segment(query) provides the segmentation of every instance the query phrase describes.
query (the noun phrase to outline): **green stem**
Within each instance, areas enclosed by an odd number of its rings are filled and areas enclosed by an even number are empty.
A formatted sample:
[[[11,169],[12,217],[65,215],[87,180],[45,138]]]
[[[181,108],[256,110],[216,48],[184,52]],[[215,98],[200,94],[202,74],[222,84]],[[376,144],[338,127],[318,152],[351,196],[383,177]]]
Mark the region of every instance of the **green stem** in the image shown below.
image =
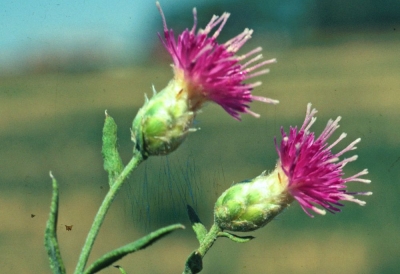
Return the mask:
[[[90,229],[84,245],[83,247],[74,273],[79,274],[83,273],[85,267],[92,248],[101,226],[105,218],[105,216],[113,201],[117,193],[123,184],[124,181],[134,168],[135,169],[144,159],[142,155],[139,151],[135,150],[134,155],[130,161],[125,167],[120,174],[115,180],[104,199],[94,219],[91,229]]]
[[[183,274],[192,274],[199,273],[202,269],[202,259],[206,254],[208,251],[212,246],[218,237],[220,237],[220,232],[221,234],[222,230],[219,226],[214,223],[209,231],[205,236],[201,242],[199,248],[193,252],[192,253],[188,258],[185,264],[185,268],[184,269]]]
[[[222,231],[220,227],[214,223],[209,231],[206,235],[201,243],[199,249],[198,247],[197,251],[201,256],[203,258],[214,243],[219,235],[218,234]]]

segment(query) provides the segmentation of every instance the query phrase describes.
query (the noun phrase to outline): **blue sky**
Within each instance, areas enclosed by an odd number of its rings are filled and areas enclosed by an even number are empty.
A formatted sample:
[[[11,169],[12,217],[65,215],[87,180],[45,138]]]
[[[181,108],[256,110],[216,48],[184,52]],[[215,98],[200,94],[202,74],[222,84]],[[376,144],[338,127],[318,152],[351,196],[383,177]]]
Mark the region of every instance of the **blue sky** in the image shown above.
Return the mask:
[[[32,1],[20,0],[0,0],[0,31],[1,35],[0,46],[0,66],[4,66],[18,59],[21,55],[45,48],[62,47],[67,50],[77,44],[103,47],[118,51],[133,50],[140,54],[142,50],[146,48],[146,41],[156,35],[156,31],[162,31],[161,20],[154,0],[135,0],[109,1],[87,0],[62,0],[58,1],[50,0],[36,0]],[[191,7],[197,4],[195,0],[177,2],[173,0],[161,0],[161,4],[164,10],[168,11],[178,8],[191,12]]]

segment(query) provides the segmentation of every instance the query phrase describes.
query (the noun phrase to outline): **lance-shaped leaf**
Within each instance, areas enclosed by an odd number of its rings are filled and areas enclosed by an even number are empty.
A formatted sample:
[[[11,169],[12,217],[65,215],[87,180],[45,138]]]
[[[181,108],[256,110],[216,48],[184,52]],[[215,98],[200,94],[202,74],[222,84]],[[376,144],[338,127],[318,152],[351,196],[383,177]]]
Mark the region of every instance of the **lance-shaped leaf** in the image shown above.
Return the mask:
[[[50,176],[52,180],[52,198],[49,218],[46,225],[45,234],[45,245],[49,258],[50,262],[50,266],[53,273],[61,274],[66,273],[64,265],[61,256],[57,239],[57,232],[58,210],[59,196],[57,182],[50,171]]]
[[[104,255],[93,263],[88,269],[83,272],[87,274],[95,273],[105,268],[127,255],[134,252],[145,248],[149,246],[158,240],[167,235],[175,230],[180,229],[186,228],[180,224],[174,224],[176,225],[171,225],[157,230],[145,236],[134,242],[121,247],[114,250]]]
[[[105,113],[106,117],[103,129],[103,133],[102,142],[103,142],[102,149],[102,153],[104,161],[104,169],[108,172],[109,178],[109,185],[111,186],[115,178],[119,175],[123,168],[123,164],[117,148],[117,126],[113,118],[107,114],[107,110]]]
[[[205,227],[201,222],[201,221],[193,208],[189,205],[187,205],[187,209],[189,218],[193,229],[200,244],[202,242],[207,233],[207,229]]]

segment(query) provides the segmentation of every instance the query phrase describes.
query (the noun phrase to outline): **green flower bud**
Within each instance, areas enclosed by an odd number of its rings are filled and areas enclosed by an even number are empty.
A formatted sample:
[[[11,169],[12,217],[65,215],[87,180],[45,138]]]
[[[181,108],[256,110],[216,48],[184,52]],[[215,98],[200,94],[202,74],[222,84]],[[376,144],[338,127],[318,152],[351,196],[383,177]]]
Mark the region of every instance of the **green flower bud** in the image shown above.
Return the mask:
[[[292,196],[288,194],[287,189],[288,184],[286,180],[282,181],[287,177],[283,176],[283,172],[279,167],[275,171],[267,175],[264,173],[254,179],[245,181],[235,184],[224,192],[217,200],[214,211],[215,222],[221,229],[225,230],[245,232],[255,230],[264,226],[287,207],[293,200]]]
[[[184,92],[183,86],[180,82],[173,79],[169,83],[161,92],[157,93],[154,92],[154,96],[149,100],[146,98],[145,104],[139,111],[133,122],[132,129],[136,143],[136,146],[146,157],[152,155],[165,155],[175,150],[183,141],[189,131],[195,131],[190,126],[195,116],[195,112],[191,110],[187,92]]]

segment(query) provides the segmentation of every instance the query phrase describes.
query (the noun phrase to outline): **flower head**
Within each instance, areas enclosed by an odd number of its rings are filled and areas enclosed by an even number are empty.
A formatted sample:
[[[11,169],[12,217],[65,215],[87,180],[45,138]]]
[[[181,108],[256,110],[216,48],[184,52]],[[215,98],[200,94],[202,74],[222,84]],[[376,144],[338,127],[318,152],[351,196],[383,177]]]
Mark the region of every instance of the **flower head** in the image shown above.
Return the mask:
[[[325,209],[332,213],[340,211],[338,207],[343,205],[339,201],[347,201],[354,202],[361,205],[365,205],[365,202],[355,198],[355,195],[371,195],[371,192],[349,192],[346,188],[348,182],[356,182],[370,183],[370,180],[359,178],[363,175],[369,174],[367,169],[347,178],[343,178],[344,173],[342,168],[348,163],[357,160],[357,155],[342,160],[338,160],[340,156],[349,151],[356,149],[356,144],[360,142],[360,138],[356,139],[345,148],[338,153],[334,153],[330,150],[347,136],[343,132],[338,139],[329,145],[327,140],[339,126],[340,116],[335,120],[329,120],[326,127],[318,138],[309,130],[316,119],[314,116],[317,112],[315,109],[311,109],[311,104],[308,104],[305,120],[300,130],[291,127],[288,135],[281,129],[282,139],[280,146],[276,145],[279,158],[277,169],[282,171],[279,174],[281,182],[287,185],[288,194],[298,201],[305,212],[311,217],[309,209],[319,214],[325,214]],[[317,205],[318,205],[324,209],[317,208]]]
[[[214,101],[223,107],[230,115],[239,120],[241,113],[248,113],[258,117],[259,115],[249,110],[248,104],[254,100],[275,104],[279,101],[252,95],[251,90],[262,82],[248,84],[243,82],[253,77],[267,73],[267,69],[259,70],[262,66],[275,62],[275,59],[257,63],[262,57],[261,53],[242,64],[238,63],[261,51],[261,48],[257,48],[242,56],[235,56],[236,53],[246,41],[250,39],[253,30],[246,29],[243,33],[223,44],[217,44],[216,39],[230,15],[226,12],[220,17],[214,16],[204,30],[200,30],[196,35],[196,11],[194,8],[194,25],[190,32],[187,28],[175,41],[173,30],[168,30],[165,18],[160,6],[157,2],[164,24],[164,40],[160,37],[164,45],[173,58],[174,77],[163,90],[157,93],[153,87],[154,96],[144,104],[133,121],[132,130],[135,147],[146,157],[152,155],[166,155],[178,148],[185,139],[188,133],[197,129],[190,128],[196,115],[206,101]],[[209,36],[211,31],[217,28],[213,35]]]
[[[334,153],[330,150],[347,135],[343,133],[334,143],[328,145],[327,140],[339,126],[340,116],[334,121],[330,120],[324,130],[318,138],[309,130],[316,119],[314,116],[317,111],[308,104],[305,121],[299,131],[296,127],[290,129],[289,136],[282,130],[282,139],[280,146],[276,145],[279,157],[275,170],[268,174],[263,173],[258,177],[235,184],[225,191],[217,200],[214,211],[215,222],[220,228],[235,231],[249,231],[257,229],[265,225],[297,199],[304,211],[310,216],[309,209],[320,214],[325,214],[325,209],[333,213],[340,211],[338,207],[343,205],[339,201],[350,201],[364,206],[364,201],[358,200],[354,195],[371,195],[371,192],[348,192],[346,188],[348,182],[358,182],[369,183],[370,180],[359,178],[368,173],[366,169],[352,176],[343,179],[343,168],[347,163],[357,160],[357,155],[340,161],[339,157],[349,151],[356,149],[355,145],[361,140],[357,139],[340,152]]]
[[[214,214],[215,222],[221,229],[235,231],[246,232],[258,229],[264,226],[285,209],[294,199],[286,194],[285,187],[279,183],[279,179],[278,171],[276,170],[269,174],[263,173],[255,178],[237,183],[226,190],[217,200],[214,210]]]
[[[205,28],[199,30],[196,34],[197,22],[196,9],[193,9],[194,20],[194,24],[191,30],[187,29],[180,34],[176,40],[172,29],[168,29],[164,15],[159,4],[157,3],[159,9],[163,20],[164,30],[164,39],[159,35],[165,47],[173,59],[174,79],[181,87],[184,93],[188,93],[188,98],[192,111],[198,110],[205,101],[212,101],[220,105],[231,115],[236,119],[240,119],[240,113],[248,113],[258,117],[258,115],[250,111],[248,104],[254,100],[275,104],[279,101],[271,99],[252,95],[251,92],[254,87],[259,86],[262,82],[248,83],[242,83],[246,80],[264,74],[268,73],[268,69],[257,70],[268,64],[276,62],[275,58],[258,63],[257,62],[262,59],[261,53],[242,64],[238,62],[255,55],[261,51],[261,46],[241,56],[236,56],[237,51],[251,38],[252,30],[246,29],[240,34],[223,44],[219,44],[216,40],[222,30],[230,15],[229,13],[223,13],[220,17],[214,16]],[[214,33],[211,36],[211,32],[215,29]]]

